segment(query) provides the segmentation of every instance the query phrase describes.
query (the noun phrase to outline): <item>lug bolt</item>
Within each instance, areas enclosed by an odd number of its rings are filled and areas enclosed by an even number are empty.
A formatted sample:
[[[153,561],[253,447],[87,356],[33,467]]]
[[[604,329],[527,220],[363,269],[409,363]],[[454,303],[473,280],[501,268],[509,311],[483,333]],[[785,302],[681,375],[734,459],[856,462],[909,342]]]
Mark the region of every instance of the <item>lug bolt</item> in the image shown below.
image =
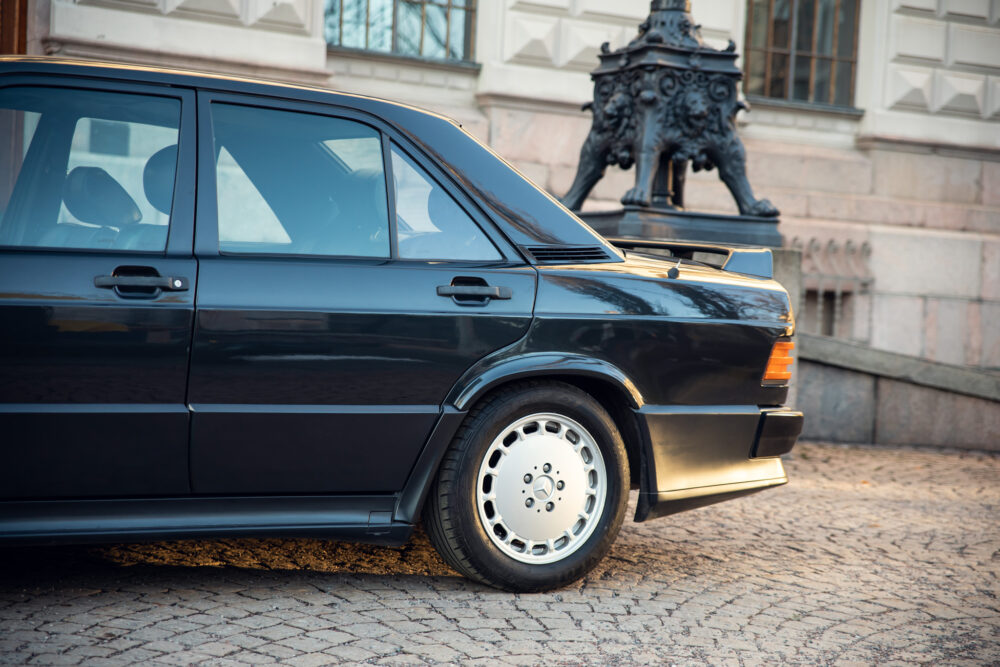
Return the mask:
[[[563,489],[565,485],[563,481],[558,481],[556,485],[556,487],[558,490],[562,490]]]
[[[554,507],[554,503],[550,502],[549,501],[546,505],[546,510],[550,512],[553,511]]]
[[[525,484],[530,484],[532,480],[533,479],[531,474],[525,474],[523,479]]]
[[[531,508],[534,504],[534,499],[530,498],[527,498],[525,502],[526,507]]]
[[[543,465],[543,472],[547,473],[550,472],[551,468],[551,465],[547,463]]]

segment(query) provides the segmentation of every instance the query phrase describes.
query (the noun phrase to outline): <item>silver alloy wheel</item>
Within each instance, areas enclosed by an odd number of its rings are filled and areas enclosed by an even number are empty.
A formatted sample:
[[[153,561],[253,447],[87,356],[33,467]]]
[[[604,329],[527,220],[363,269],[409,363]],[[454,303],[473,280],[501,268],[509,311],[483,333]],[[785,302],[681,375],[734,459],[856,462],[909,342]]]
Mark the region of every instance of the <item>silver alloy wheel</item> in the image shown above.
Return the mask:
[[[487,450],[479,469],[476,494],[479,517],[489,538],[507,556],[524,563],[543,564],[559,561],[578,550],[592,534],[602,514],[608,489],[608,479],[602,454],[595,440],[585,428],[566,416],[553,413],[539,413],[524,417],[504,428]]]

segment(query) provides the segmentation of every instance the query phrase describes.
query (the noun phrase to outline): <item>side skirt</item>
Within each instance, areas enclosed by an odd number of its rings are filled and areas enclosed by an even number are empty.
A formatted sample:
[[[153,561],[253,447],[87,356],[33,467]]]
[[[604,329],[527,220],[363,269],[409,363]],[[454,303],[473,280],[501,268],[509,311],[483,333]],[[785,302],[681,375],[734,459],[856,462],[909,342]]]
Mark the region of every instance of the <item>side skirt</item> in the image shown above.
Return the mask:
[[[395,495],[330,497],[312,496],[131,499],[18,501],[0,502],[0,544],[47,544],[131,541],[152,541],[195,538],[247,537],[309,537],[397,546],[405,543],[413,531],[412,524],[391,520],[396,500]]]

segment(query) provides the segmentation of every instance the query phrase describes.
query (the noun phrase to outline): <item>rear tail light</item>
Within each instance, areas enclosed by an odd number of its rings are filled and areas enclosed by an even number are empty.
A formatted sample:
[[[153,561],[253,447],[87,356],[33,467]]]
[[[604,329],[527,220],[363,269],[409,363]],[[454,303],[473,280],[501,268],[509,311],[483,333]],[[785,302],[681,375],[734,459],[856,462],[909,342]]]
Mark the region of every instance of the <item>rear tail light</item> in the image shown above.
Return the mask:
[[[768,361],[763,377],[763,382],[774,383],[784,383],[791,379],[791,366],[794,361],[791,354],[795,344],[791,341],[783,340],[775,343]]]

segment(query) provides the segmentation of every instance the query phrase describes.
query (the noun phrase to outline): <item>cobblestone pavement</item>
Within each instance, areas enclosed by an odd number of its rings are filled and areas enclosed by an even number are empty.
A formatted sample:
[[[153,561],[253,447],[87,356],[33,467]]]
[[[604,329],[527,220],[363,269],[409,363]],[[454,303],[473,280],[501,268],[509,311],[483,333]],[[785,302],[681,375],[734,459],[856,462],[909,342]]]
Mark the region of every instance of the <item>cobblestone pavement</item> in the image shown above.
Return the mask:
[[[237,540],[0,551],[0,662],[42,664],[260,664],[274,662],[305,666],[344,661],[386,664],[758,664],[780,662],[835,664],[871,663],[1000,664],[1000,457],[985,454],[812,445],[800,445],[787,465],[792,483],[780,489],[643,524],[626,523],[610,557],[580,585],[545,595],[510,595],[466,581],[447,569],[420,533],[404,548],[392,549],[304,540]]]

